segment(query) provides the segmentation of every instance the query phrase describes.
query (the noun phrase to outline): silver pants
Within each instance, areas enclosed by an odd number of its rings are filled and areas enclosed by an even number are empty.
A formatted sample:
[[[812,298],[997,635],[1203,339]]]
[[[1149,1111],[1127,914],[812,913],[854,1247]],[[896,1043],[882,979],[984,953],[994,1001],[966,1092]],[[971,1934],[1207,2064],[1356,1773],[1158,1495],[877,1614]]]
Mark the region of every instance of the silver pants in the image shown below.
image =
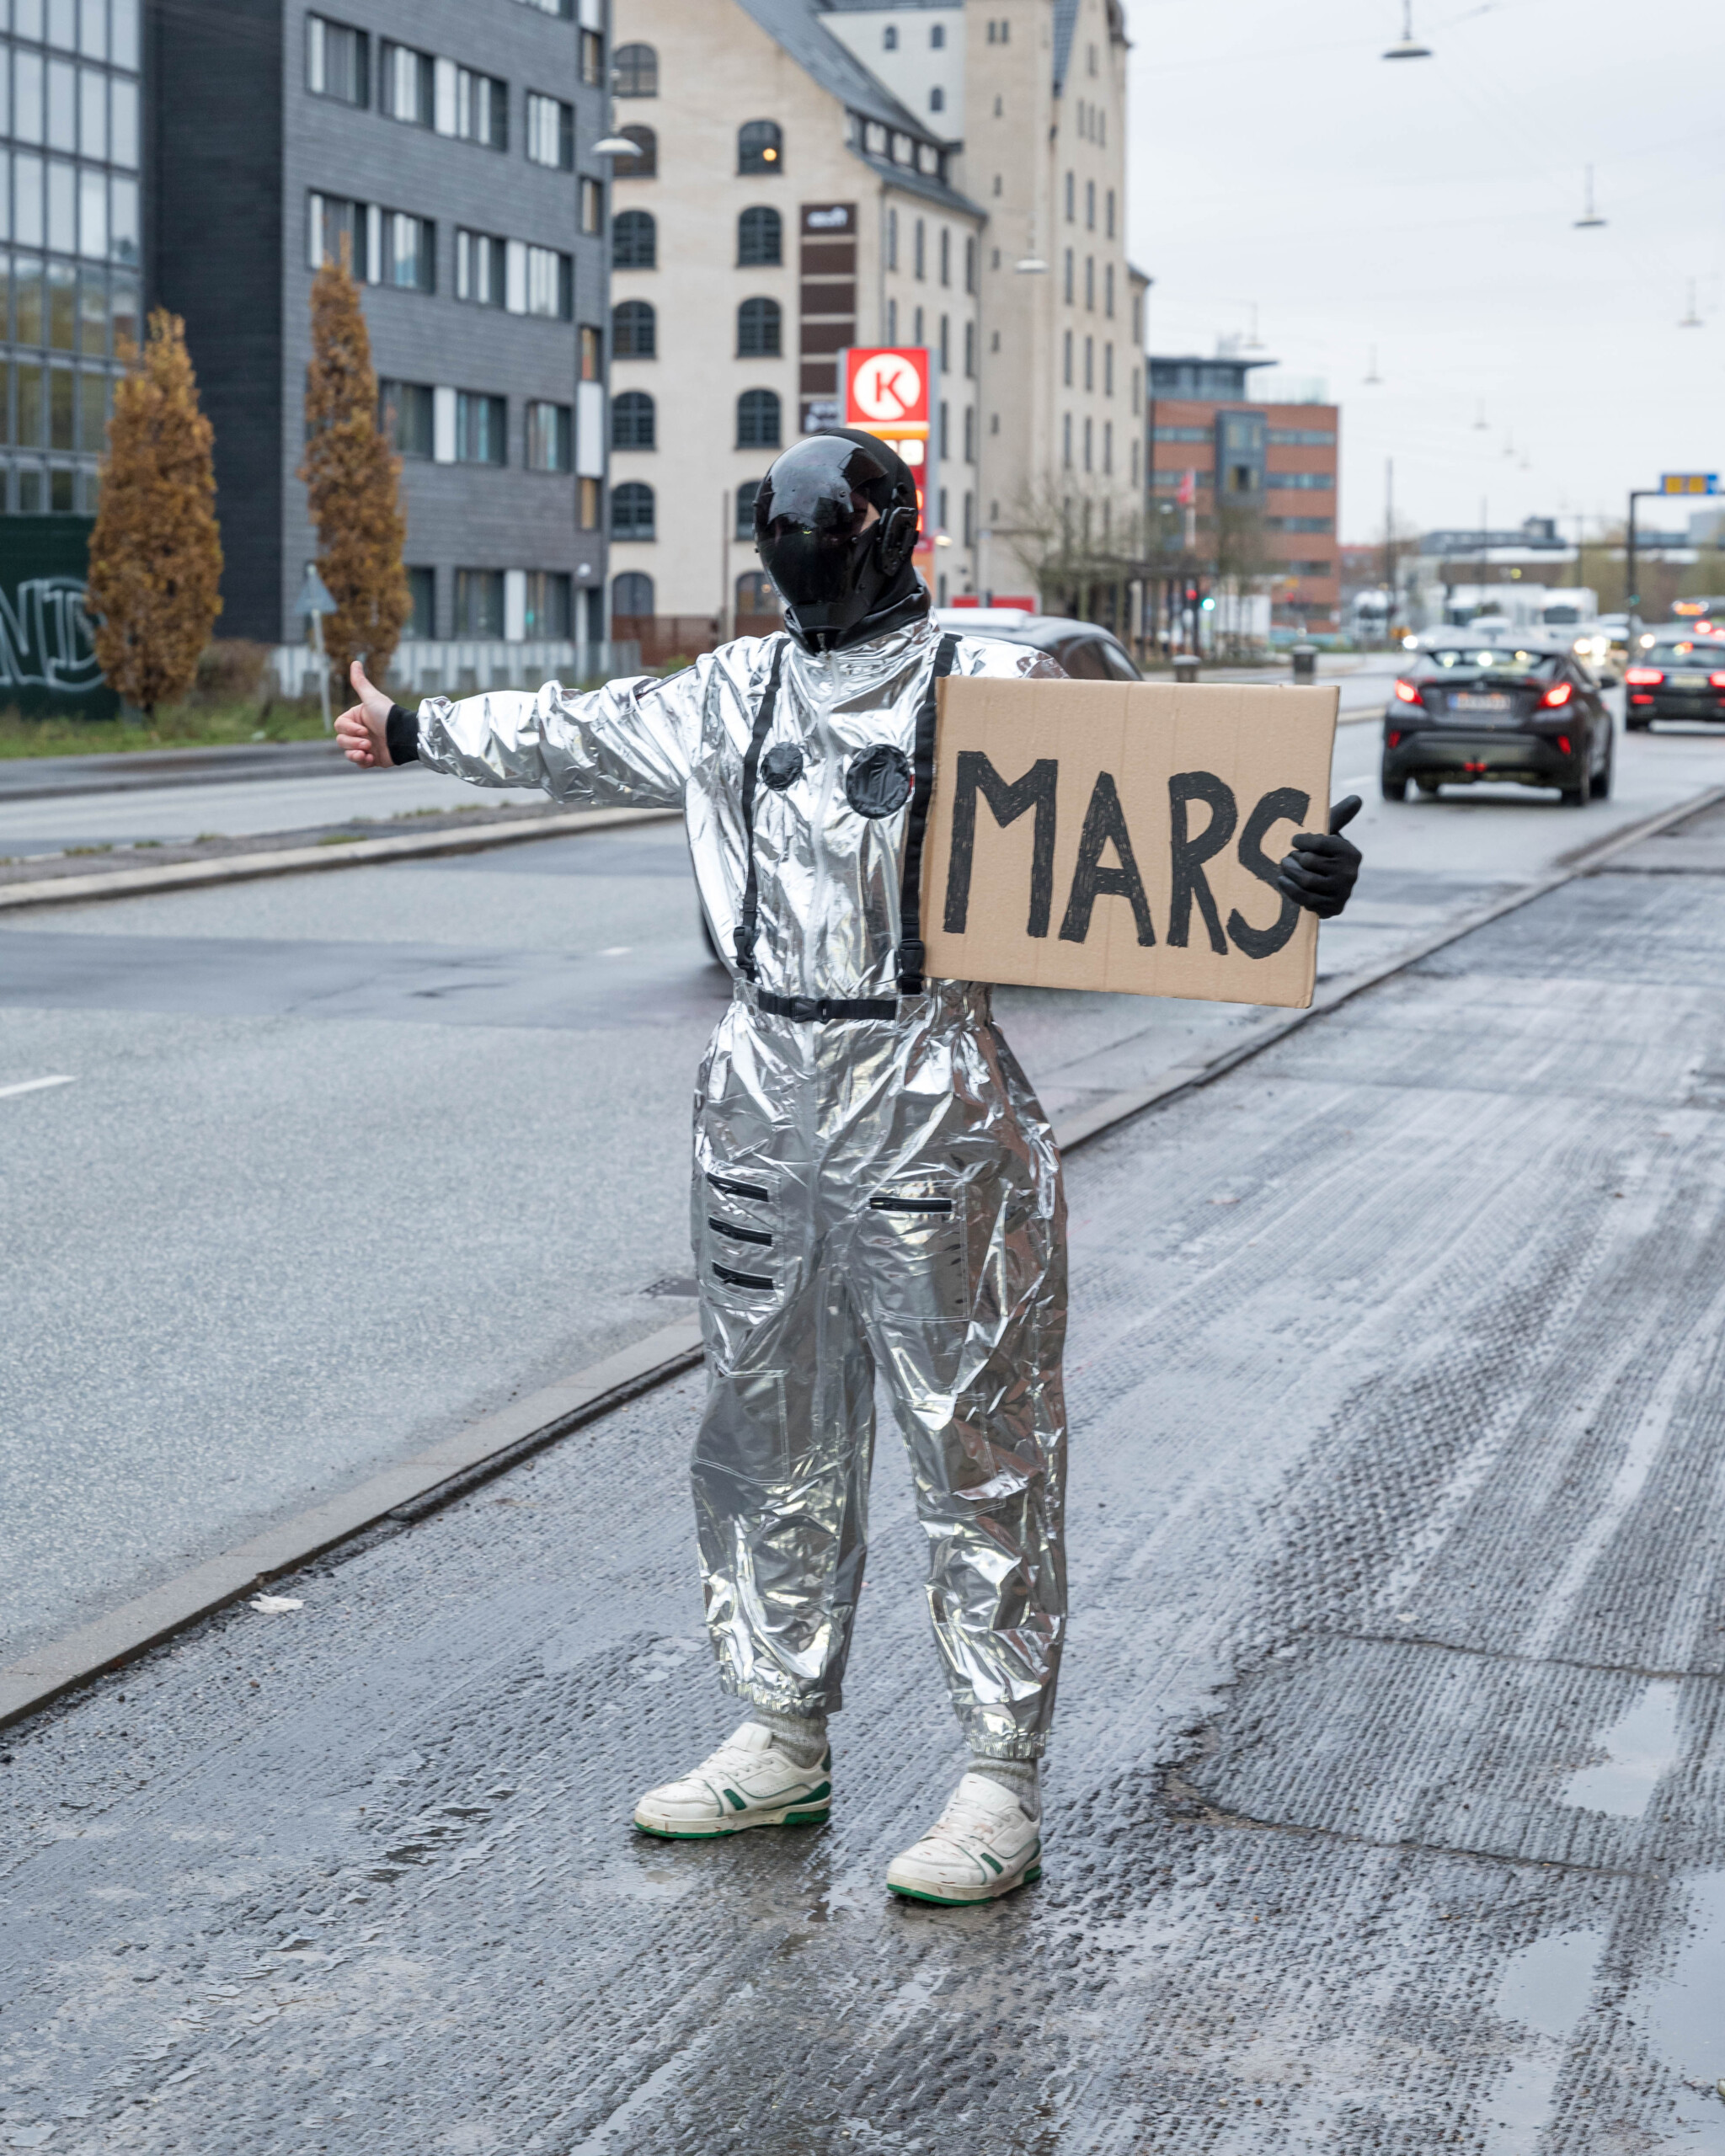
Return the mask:
[[[726,1689],[754,1704],[813,1718],[836,1709],[863,1572],[877,1380],[884,1382],[910,1454],[917,1509],[931,1548],[927,1594],[937,1649],[964,1734],[976,1754],[1028,1759],[1044,1751],[1051,1721],[1065,1610],[1062,1518],[1065,1428],[1061,1364],[1066,1304],[1064,1196],[1052,1134],[1017,1062],[991,1022],[985,989],[937,983],[892,1019],[807,1022],[763,1014],[742,988],[710,1044],[697,1097],[693,1227],[711,1386],[692,1467],[708,1622]]]

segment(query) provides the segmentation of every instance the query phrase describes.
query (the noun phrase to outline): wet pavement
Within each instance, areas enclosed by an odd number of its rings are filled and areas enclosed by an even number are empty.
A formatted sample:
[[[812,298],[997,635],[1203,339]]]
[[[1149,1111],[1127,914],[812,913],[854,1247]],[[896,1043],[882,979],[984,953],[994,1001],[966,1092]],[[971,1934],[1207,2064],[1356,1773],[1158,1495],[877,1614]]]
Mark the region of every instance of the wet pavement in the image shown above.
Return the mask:
[[[298,1609],[235,1609],[6,1737],[0,1907],[0,2144],[68,2152],[232,2150],[647,2156],[1192,2152],[1607,2156],[1725,2149],[1725,1584],[1718,1527],[1725,1463],[1725,815],[1716,814],[1466,938],[1073,1161],[1073,1619],[1042,1883],[988,1909],[945,1912],[892,1903],[881,1877],[959,1769],[921,1600],[921,1556],[895,1447],[878,1463],[873,1562],[836,1750],[832,1826],[684,1848],[638,1840],[624,1824],[635,1791],[685,1764],[729,1726],[701,1636],[683,1474],[699,1390],[686,1379],[578,1433],[434,1518],[273,1586]]]

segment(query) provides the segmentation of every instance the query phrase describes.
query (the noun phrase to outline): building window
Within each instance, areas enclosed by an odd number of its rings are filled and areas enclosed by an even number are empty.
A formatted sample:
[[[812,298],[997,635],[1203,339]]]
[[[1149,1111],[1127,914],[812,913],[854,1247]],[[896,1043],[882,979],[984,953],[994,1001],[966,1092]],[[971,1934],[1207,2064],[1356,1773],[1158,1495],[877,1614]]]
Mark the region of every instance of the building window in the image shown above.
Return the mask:
[[[656,447],[656,409],[654,398],[644,392],[628,391],[617,397],[612,406],[612,447],[617,450],[654,451]]]
[[[939,244],[939,280],[942,286],[949,287],[951,283],[951,234],[949,229],[943,227],[940,233]]]
[[[382,230],[384,256],[382,280],[398,288],[430,292],[435,290],[435,227],[431,221],[402,211],[384,214]]]
[[[1103,467],[1104,473],[1111,475],[1113,469],[1113,425],[1111,421],[1103,421]]]
[[[896,27],[889,25],[883,31],[883,49],[889,52],[897,51],[899,47],[898,31]]]
[[[1093,422],[1087,415],[1083,422],[1083,457],[1084,469],[1087,472],[1092,468]]]
[[[964,459],[967,462],[975,463],[976,460],[975,414],[973,407],[967,406],[964,410]]]
[[[932,113],[939,113],[943,111],[945,104],[944,91],[941,86],[936,85],[930,89],[929,107]]]
[[[1074,333],[1069,328],[1064,333],[1063,345],[1063,386],[1072,387],[1074,377],[1073,359],[1074,352]]]
[[[943,25],[935,24],[931,27],[929,41],[931,49],[938,51],[945,48],[945,29]]]
[[[744,211],[739,218],[737,266],[779,265],[782,259],[782,226],[779,211],[769,206],[755,206]]]
[[[887,268],[895,272],[899,269],[899,214],[896,207],[889,207],[887,215]]]
[[[919,280],[925,280],[927,265],[926,221],[920,217],[915,221],[913,241],[913,276]]]
[[[924,323],[924,309],[919,305],[914,309],[911,343],[915,347],[925,347]]]
[[[530,571],[525,575],[526,594],[523,627],[524,638],[536,641],[566,641],[571,636],[573,615],[571,579],[567,572]]]
[[[1086,188],[1086,228],[1093,231],[1096,227],[1097,190],[1095,182],[1089,179]]]
[[[889,346],[896,346],[898,340],[898,302],[896,297],[889,297],[887,302],[886,327],[886,342]]]
[[[579,182],[579,229],[584,235],[598,236],[603,227],[603,184],[595,179],[584,176]]]
[[[640,301],[627,301],[617,307],[613,315],[614,353],[618,359],[651,359],[656,357],[656,315],[651,304]]]
[[[975,379],[977,369],[976,341],[976,323],[972,320],[967,320],[964,326],[964,373],[967,379]]]
[[[611,538],[619,541],[652,541],[655,536],[655,500],[653,488],[640,482],[626,482],[611,488]]]
[[[434,452],[434,392],[432,386],[385,380],[379,382],[380,426],[396,452],[405,458],[430,460]]]
[[[946,373],[950,368],[950,317],[943,313],[940,318],[939,337],[939,360],[943,374]]]
[[[613,163],[614,178],[634,179],[657,177],[657,138],[654,131],[644,125],[630,125],[619,130],[620,136],[635,146],[633,155],[626,157],[620,155]]]
[[[435,63],[431,55],[386,40],[380,45],[381,104],[387,115],[403,123],[431,128],[435,116]]]
[[[744,301],[737,310],[737,357],[780,356],[782,350],[782,310],[778,302],[772,298],[757,296]]]
[[[345,261],[355,278],[365,282],[368,276],[367,219],[364,203],[313,193],[310,197],[310,264],[315,269],[325,264]],[[15,161],[19,167],[25,162],[21,157]]]
[[[602,35],[597,30],[585,29],[580,32],[579,60],[580,81],[584,85],[597,88],[604,79],[604,43]]]
[[[578,481],[578,529],[595,532],[600,527],[602,483],[595,477],[582,477]]]
[[[612,234],[612,265],[614,270],[652,270],[656,268],[656,221],[650,213],[633,208],[621,213],[614,219]]]
[[[529,161],[547,168],[572,171],[574,161],[574,114],[573,105],[542,93],[529,92],[526,102],[526,154]]]
[[[751,480],[741,483],[736,490],[734,536],[740,540],[751,540],[755,535],[754,515],[755,504],[761,481]]]
[[[403,633],[408,638],[432,639],[435,633],[435,569],[430,567],[409,567],[406,569],[410,603],[410,613]]]
[[[506,245],[502,238],[458,229],[456,237],[456,296],[459,301],[502,308],[506,296]]]
[[[454,632],[457,638],[499,639],[505,632],[504,574],[494,570],[459,568],[456,571]]]
[[[620,574],[614,579],[612,590],[612,610],[614,616],[630,621],[650,617],[654,611],[654,594],[653,579],[644,573],[632,571]]]
[[[311,93],[362,108],[370,104],[369,40],[365,32],[312,14],[307,16],[307,83]]]
[[[1072,415],[1068,412],[1063,418],[1063,462],[1065,467],[1071,468],[1073,461],[1072,450]]]
[[[1110,264],[1105,266],[1105,312],[1108,317],[1113,318],[1115,310],[1115,275],[1114,265]]]
[[[1087,335],[1084,345],[1084,378],[1083,386],[1087,392],[1094,388],[1094,339]]]
[[[755,120],[745,124],[738,133],[738,172],[743,175],[771,175],[778,173],[782,168],[782,132],[777,123],[769,120]]]
[[[1095,298],[1095,260],[1093,256],[1087,256],[1086,263],[1085,292],[1085,304],[1087,310],[1094,312]]]
[[[1105,346],[1103,374],[1104,394],[1112,398],[1114,390],[1114,347],[1111,343]]]
[[[1065,216],[1067,222],[1071,223],[1076,221],[1076,176],[1070,169],[1065,176]]]
[[[782,608],[778,595],[770,579],[761,570],[745,572],[736,579],[734,588],[735,613],[740,619],[770,617],[775,621],[782,615]]]
[[[612,94],[620,97],[655,98],[659,93],[659,72],[656,49],[644,43],[629,43],[615,49],[612,63]]]
[[[973,236],[965,240],[965,265],[964,288],[967,293],[974,295],[977,290],[977,243]]]
[[[439,131],[499,151],[508,149],[508,93],[506,83],[461,67],[452,71],[453,79],[444,93],[444,109],[439,115]]]
[[[736,445],[738,448],[777,448],[781,444],[781,401],[777,392],[766,388],[746,390],[738,399]]]
[[[456,405],[456,461],[501,466],[506,462],[506,403],[503,397],[463,391],[457,392]]]
[[[950,458],[952,454],[949,402],[943,398],[939,404],[938,454],[943,461]],[[942,521],[943,526],[946,520],[943,513]]]
[[[1065,303],[1069,305],[1073,303],[1075,293],[1075,257],[1073,249],[1069,248],[1065,250],[1064,263],[1063,296]]]
[[[529,246],[526,250],[526,285],[525,312],[539,318],[567,321],[573,319],[574,258],[558,250]]]
[[[603,375],[603,350],[602,333],[598,328],[584,325],[579,330],[579,380],[585,382],[600,382]]]
[[[1111,239],[1115,237],[1116,200],[1114,189],[1109,189],[1106,197],[1106,234]]]
[[[573,469],[573,411],[570,406],[544,401],[530,401],[526,407],[526,452],[528,469],[543,472],[566,473]]]

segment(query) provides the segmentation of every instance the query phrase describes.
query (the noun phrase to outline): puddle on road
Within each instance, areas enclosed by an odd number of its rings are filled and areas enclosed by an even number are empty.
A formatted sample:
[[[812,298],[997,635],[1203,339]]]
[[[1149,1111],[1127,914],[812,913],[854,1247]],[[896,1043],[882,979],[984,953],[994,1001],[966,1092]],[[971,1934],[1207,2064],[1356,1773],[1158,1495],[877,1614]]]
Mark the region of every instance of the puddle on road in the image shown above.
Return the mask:
[[[1538,1940],[1514,1954],[1503,1973],[1494,2002],[1496,2012],[1536,2032],[1540,2041],[1514,2063],[1501,2084],[1480,2100],[1486,2114],[1483,2156],[1533,2156],[1549,2117],[1557,2080],[1566,2056],[1567,2041],[1591,2001],[1595,1967],[1605,1939],[1605,1930],[1589,1929]]]
[[[1650,1681],[1638,1701],[1595,1739],[1609,1755],[1605,1763],[1576,1772],[1558,1793],[1560,1802],[1629,1820],[1643,1817],[1658,1780],[1677,1758],[1680,1748],[1677,1721],[1679,1686],[1670,1680]]]
[[[1706,2156],[1725,2156],[1725,2102],[1719,2086],[1725,2075],[1725,1870],[1699,1875],[1685,1885],[1690,1898],[1687,1933],[1671,1977],[1641,1982],[1632,1994],[1627,2017],[1649,2048],[1684,2084],[1677,2095],[1674,2116],[1692,2131],[1683,2138],[1683,2148]]]

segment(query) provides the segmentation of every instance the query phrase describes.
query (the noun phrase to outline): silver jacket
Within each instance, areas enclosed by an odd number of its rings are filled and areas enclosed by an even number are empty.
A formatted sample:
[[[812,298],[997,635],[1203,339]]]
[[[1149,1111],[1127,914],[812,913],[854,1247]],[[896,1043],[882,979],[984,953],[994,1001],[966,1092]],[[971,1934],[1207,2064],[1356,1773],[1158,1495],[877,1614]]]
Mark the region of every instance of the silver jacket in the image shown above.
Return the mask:
[[[884,1380],[907,1447],[930,1554],[928,1596],[937,1643],[961,1725],[976,1753],[1033,1758],[1046,1742],[1065,1617],[1060,1518],[1065,1437],[1060,1368],[1066,1294],[1063,1196],[1052,1134],[991,1017],[985,989],[940,980],[900,999],[897,951],[905,813],[859,814],[846,785],[854,759],[883,743],[910,758],[939,638],[921,622],[830,656],[788,646],[761,766],[789,782],[756,787],[756,985],[743,979],[708,1048],[696,1091],[693,1221],[710,1388],[692,1469],[708,1620],[726,1688],[756,1704],[812,1717],[836,1709],[863,1568],[875,1384]],[[426,765],[486,786],[537,786],[565,805],[681,806],[703,906],[728,959],[748,877],[741,789],[745,757],[779,639],[739,639],[667,680],[619,681],[585,696],[558,686],[422,705],[419,742]],[[953,672],[996,676],[1059,674],[1042,655],[1005,643],[959,639]],[[890,1015],[825,1022],[762,1010],[766,995],[889,1001]]]

